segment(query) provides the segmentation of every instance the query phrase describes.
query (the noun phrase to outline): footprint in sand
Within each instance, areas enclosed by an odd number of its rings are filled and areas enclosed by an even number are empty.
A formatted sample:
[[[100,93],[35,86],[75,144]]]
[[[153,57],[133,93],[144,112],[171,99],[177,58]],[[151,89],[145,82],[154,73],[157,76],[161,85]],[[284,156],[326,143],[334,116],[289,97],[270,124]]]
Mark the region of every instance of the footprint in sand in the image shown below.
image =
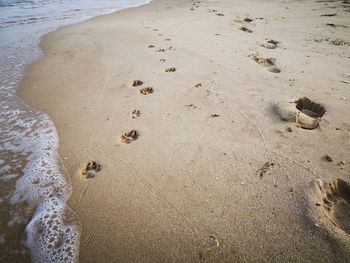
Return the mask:
[[[134,80],[132,84],[132,87],[137,87],[143,85],[143,81],[139,80]]]
[[[139,90],[139,91],[141,95],[147,95],[151,93],[153,93],[153,87],[146,87]]]
[[[165,41],[171,41],[171,39],[170,38],[166,38]]]
[[[163,57],[162,59],[161,57],[160,62],[162,62],[162,63],[166,61]]]
[[[101,169],[101,165],[96,162],[97,161],[89,160],[80,167],[79,172],[80,176],[81,176],[86,179],[94,178],[97,172],[99,172]]]
[[[155,45],[149,45],[148,48],[155,48]]]
[[[273,44],[269,43],[265,43],[260,46],[267,48],[268,49],[275,49],[277,46]]]
[[[156,52],[165,52],[165,49],[157,49]]]
[[[248,18],[244,18],[243,21],[247,23],[249,23],[253,21],[253,19],[246,17]]]
[[[274,40],[268,40],[267,42],[261,45],[262,46],[268,49],[274,49],[278,47],[278,44],[281,42]]]
[[[169,68],[165,69],[165,72],[175,72],[176,70],[176,68],[174,67]]]
[[[139,135],[138,131],[134,130],[132,130],[130,131],[125,133],[121,136],[120,141],[127,144],[131,143],[133,141],[137,140],[139,136]]]
[[[224,16],[224,14],[220,13],[215,14],[218,16]]]
[[[268,70],[269,71],[273,73],[279,73],[282,71],[280,69],[274,66],[273,67],[269,67]]]
[[[246,27],[240,27],[240,30],[248,33],[251,33],[254,32],[250,29]]]
[[[273,111],[279,116],[281,120],[289,122],[295,122],[300,127],[306,129],[315,129],[318,125],[322,117],[326,112],[325,107],[321,104],[312,101],[306,97],[304,97],[297,100],[290,102],[282,102],[278,103],[273,106]]]
[[[198,82],[199,83],[195,84],[196,89],[197,88],[201,88],[202,87],[202,83]]]
[[[134,120],[134,118],[138,118],[141,114],[140,110],[135,109],[135,111],[134,109],[131,113],[130,111],[130,115]]]
[[[198,107],[193,104],[190,104],[186,105],[187,108],[194,109]]]
[[[281,71],[280,69],[276,67],[275,63],[275,59],[273,58],[263,58],[258,55],[258,54],[257,54],[250,55],[255,62],[260,65],[268,68],[268,72],[269,71],[273,73],[280,73]]]
[[[318,103],[312,101],[306,97],[304,97],[296,101],[296,107],[299,111],[296,117],[296,122],[301,128],[308,129],[315,129],[318,125],[320,121],[322,116],[326,113],[326,110],[324,106]]]
[[[338,178],[329,183],[325,184],[321,181],[318,182],[318,186],[320,191],[322,201],[316,204],[321,207],[322,211],[325,216],[333,225],[342,230],[346,233],[350,235],[350,184],[343,180]]]

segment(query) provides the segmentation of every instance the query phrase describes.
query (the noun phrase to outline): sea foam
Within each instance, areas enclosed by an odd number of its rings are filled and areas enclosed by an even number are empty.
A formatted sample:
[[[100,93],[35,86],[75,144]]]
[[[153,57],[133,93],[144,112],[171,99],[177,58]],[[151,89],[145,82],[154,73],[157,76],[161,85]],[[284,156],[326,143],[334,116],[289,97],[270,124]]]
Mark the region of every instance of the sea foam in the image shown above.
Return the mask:
[[[57,152],[58,138],[56,131],[52,122],[46,114],[31,109],[23,110],[16,109],[12,110],[7,109],[8,111],[0,113],[2,118],[1,135],[3,139],[0,145],[1,152],[7,151],[8,154],[24,156],[25,163],[22,169],[23,175],[17,180],[15,190],[10,199],[10,203],[13,204],[24,202],[31,204],[36,204],[40,199],[40,202],[30,222],[26,227],[26,233],[25,246],[29,248],[33,262],[72,262],[76,261],[78,255],[79,231],[71,212],[65,204],[70,195],[71,190],[67,175],[63,176],[64,169],[59,161],[59,157]],[[20,216],[16,215],[9,223],[11,227],[17,221],[21,220]],[[10,171],[16,163],[11,162],[5,166]]]
[[[7,223],[11,233],[11,227],[29,222],[25,227],[24,244],[29,250],[33,262],[76,262],[78,257],[80,231],[73,213],[66,204],[71,192],[69,176],[66,172],[58,154],[58,136],[52,120],[45,114],[28,106],[14,94],[27,66],[40,56],[39,41],[43,35],[56,29],[61,26],[82,21],[93,16],[147,3],[149,0],[85,0],[83,6],[81,0],[25,1],[14,1],[8,0],[0,5],[0,65],[0,183],[8,186],[15,183],[15,188],[9,196],[0,192],[0,202],[8,208],[6,212],[10,218]],[[34,214],[27,215],[19,209],[21,203],[26,203],[35,208]],[[27,253],[23,248],[17,247],[8,252],[16,255]],[[8,238],[7,233],[0,233],[0,241],[4,247]]]

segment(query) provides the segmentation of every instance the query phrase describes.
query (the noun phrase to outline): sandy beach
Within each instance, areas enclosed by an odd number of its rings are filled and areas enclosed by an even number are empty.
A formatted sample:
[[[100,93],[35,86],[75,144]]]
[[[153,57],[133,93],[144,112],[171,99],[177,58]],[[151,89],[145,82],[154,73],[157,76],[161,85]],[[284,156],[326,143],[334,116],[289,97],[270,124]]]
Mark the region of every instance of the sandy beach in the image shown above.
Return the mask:
[[[62,28],[45,36],[41,43],[45,55],[29,67],[18,93],[29,105],[49,114],[58,130],[59,151],[66,173],[70,176],[73,192],[68,205],[77,215],[81,231],[79,262],[350,262],[350,59],[350,1],[245,1],[231,0],[194,2],[187,0],[154,0],[149,4],[94,18],[82,23]],[[303,129],[295,121],[295,100],[306,97],[326,111],[316,117],[319,123],[315,129]],[[89,167],[97,171],[80,172],[88,160],[97,162]]]

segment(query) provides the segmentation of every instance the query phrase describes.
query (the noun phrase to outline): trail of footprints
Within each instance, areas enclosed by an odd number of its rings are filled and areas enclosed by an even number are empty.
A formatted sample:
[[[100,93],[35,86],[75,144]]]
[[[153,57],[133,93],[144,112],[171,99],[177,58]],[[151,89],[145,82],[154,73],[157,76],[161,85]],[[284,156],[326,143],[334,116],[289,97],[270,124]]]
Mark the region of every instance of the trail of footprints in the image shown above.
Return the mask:
[[[148,86],[144,87],[144,82],[141,80],[134,80],[131,85],[132,88],[139,88],[139,94],[142,95],[148,95],[153,93],[154,92],[154,88],[152,86]],[[121,135],[120,138],[120,142],[127,144],[129,144],[138,139],[139,135],[139,133],[137,130],[133,129],[133,130],[128,131]],[[131,118],[135,119],[141,116],[141,114],[140,110],[134,109],[130,114]],[[156,52],[165,52],[168,50],[173,50],[172,46],[169,46],[167,49],[161,48],[156,49]],[[175,67],[165,68],[165,72],[175,72],[176,68]],[[147,47],[151,49],[156,48],[156,46],[152,44],[151,44]],[[171,41],[171,39],[169,38],[165,38],[164,41]],[[164,62],[166,61],[163,57],[162,59],[161,57],[160,62]],[[158,32],[157,28],[153,29],[154,32]],[[158,36],[162,36],[162,34],[158,34]]]
[[[97,173],[101,171],[101,165],[96,161],[92,160],[88,160],[79,168],[78,173],[83,179],[90,179],[95,177]],[[144,95],[145,96],[153,93],[155,89],[151,86],[145,86],[143,80],[135,79],[131,84],[131,88],[137,88],[140,95]],[[120,136],[119,141],[122,143],[129,144],[138,139],[140,135],[139,131],[134,129],[125,132]],[[128,115],[133,119],[139,118],[141,115],[141,111],[137,109],[133,109]],[[173,46],[169,46],[167,49],[161,48],[156,49],[156,52],[165,52],[168,50],[173,50]],[[175,72],[177,68],[173,67],[165,68],[165,72],[168,73]],[[156,46],[152,44],[147,47],[151,49],[156,48]],[[167,60],[161,57],[160,62],[163,63]],[[172,40],[169,38],[165,38],[164,41],[170,42]],[[158,33],[158,29],[154,28],[153,31]],[[162,36],[162,34],[158,34],[158,36]]]
[[[350,235],[350,184],[340,179],[337,179],[327,184],[319,182],[320,202],[316,204],[321,207],[323,212],[333,225]],[[302,128],[313,129],[317,127],[318,123],[310,123],[315,116],[319,119],[327,111],[318,104],[306,98],[301,98],[293,104],[281,103],[274,109],[279,116],[284,121],[294,121],[299,118],[304,122]],[[89,159],[78,170],[81,177],[87,179],[94,178],[97,173],[101,171],[101,165],[95,161]],[[276,65],[276,60],[273,58],[264,58],[258,53],[248,55],[253,61],[273,73],[280,73],[281,71]],[[138,88],[139,94],[144,96],[154,93],[153,86],[144,86],[143,80],[134,80],[131,84],[131,88]],[[139,131],[133,129],[122,134],[119,139],[121,143],[129,144],[138,139],[140,135]],[[238,29],[247,33],[254,33],[247,25],[256,20],[265,18],[251,18],[247,17],[242,20],[236,20],[236,22],[247,24]],[[271,39],[260,45],[267,49],[276,49],[281,42]],[[135,109],[128,114],[131,118],[135,119],[141,116],[140,110]],[[154,51],[162,53],[173,49],[171,45],[168,49],[163,48],[159,48]],[[176,71],[176,67],[170,67],[165,69],[165,73],[171,73]],[[209,9],[208,12],[220,16],[225,16],[214,9]],[[184,106],[189,109],[195,109],[198,107],[192,104],[189,104]],[[199,82],[193,86],[196,88],[202,88],[202,83]],[[323,109],[321,115],[317,112],[313,113],[315,109],[319,109]],[[190,10],[194,10],[200,6],[195,3]],[[156,49],[156,45],[150,44],[147,48]],[[215,118],[221,116],[218,114],[211,114],[210,117]],[[166,58],[161,58],[160,61],[162,63],[166,62]],[[165,38],[164,41],[171,41],[171,38]],[[289,133],[293,131],[289,126],[288,128]],[[158,29],[154,28],[153,31],[158,33]],[[303,118],[299,117],[300,114],[304,114]],[[162,34],[157,35],[162,37]]]

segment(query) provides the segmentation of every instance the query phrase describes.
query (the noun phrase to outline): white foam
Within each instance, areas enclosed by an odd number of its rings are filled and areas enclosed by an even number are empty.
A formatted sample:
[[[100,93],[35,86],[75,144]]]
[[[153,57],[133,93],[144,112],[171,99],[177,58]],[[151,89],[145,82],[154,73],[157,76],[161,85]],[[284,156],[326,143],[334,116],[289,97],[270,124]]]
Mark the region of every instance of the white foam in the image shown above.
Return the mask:
[[[79,238],[79,228],[73,223],[66,224],[64,219],[69,213],[66,202],[70,194],[70,186],[61,172],[59,160],[57,152],[58,142],[58,137],[52,122],[47,115],[33,110],[27,111],[17,109],[13,110],[8,110],[5,117],[7,124],[1,127],[1,134],[7,136],[0,144],[0,150],[9,152],[26,156],[27,161],[22,170],[23,174],[17,181],[15,190],[10,199],[10,203],[13,204],[24,202],[30,203],[38,200],[42,200],[30,222],[26,227],[27,239],[24,244],[30,249],[33,262],[72,262],[76,261]],[[20,215],[13,213],[7,226],[12,226],[16,224],[22,223],[23,219]],[[1,172],[7,172],[12,170],[17,164],[16,160],[9,162],[1,168]],[[9,180],[17,177],[17,174],[2,175],[0,180]]]
[[[15,83],[20,80],[21,74],[10,73],[3,66],[0,70],[0,80],[11,84],[0,87],[0,94],[0,180],[4,182],[17,178],[15,189],[10,198],[10,204],[16,204],[21,202],[34,203],[41,202],[25,230],[27,238],[24,243],[30,251],[33,262],[73,262],[77,261],[79,238],[79,228],[71,219],[70,224],[63,220],[70,213],[66,203],[71,193],[69,181],[67,182],[60,169],[59,157],[57,152],[58,144],[58,138],[54,125],[47,115],[25,105],[15,95]],[[19,224],[25,224],[29,219],[15,209],[9,212],[10,220],[6,223],[9,227]],[[26,251],[19,247],[18,254],[22,254]],[[23,69],[15,69],[23,71],[25,65],[17,65]],[[2,196],[1,203],[8,198]],[[12,82],[8,80],[10,74],[12,78]],[[12,254],[16,252],[12,250],[8,253]]]

